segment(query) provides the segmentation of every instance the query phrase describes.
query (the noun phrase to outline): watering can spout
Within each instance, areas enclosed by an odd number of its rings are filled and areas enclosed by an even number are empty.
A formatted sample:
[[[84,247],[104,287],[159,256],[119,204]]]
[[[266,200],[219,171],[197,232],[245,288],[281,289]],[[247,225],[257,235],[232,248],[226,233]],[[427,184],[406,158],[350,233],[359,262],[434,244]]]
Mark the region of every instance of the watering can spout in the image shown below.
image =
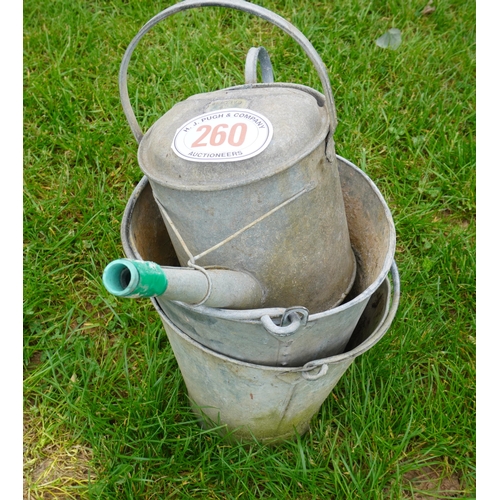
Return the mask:
[[[200,269],[169,267],[163,267],[153,262],[128,259],[118,259],[107,265],[103,273],[103,284],[111,294],[120,297],[138,298],[145,297],[160,297],[164,299],[184,302],[188,304],[202,304],[210,307],[221,308],[243,309],[261,307],[265,295],[259,282],[248,273],[224,269]]]

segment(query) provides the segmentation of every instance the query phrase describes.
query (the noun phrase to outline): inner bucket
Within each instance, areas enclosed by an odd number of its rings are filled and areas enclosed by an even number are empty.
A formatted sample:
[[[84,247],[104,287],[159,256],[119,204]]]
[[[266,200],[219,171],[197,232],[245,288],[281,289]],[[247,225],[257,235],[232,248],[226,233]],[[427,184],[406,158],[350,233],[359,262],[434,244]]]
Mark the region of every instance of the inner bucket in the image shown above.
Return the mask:
[[[170,321],[196,341],[212,350],[239,360],[269,366],[285,366],[298,367],[311,360],[338,354],[343,352],[370,298],[385,280],[393,260],[395,249],[395,230],[390,212],[381,194],[369,177],[349,161],[337,155],[337,160],[351,243],[357,260],[357,275],[351,292],[342,305],[325,311],[309,315],[307,310],[297,303],[297,308],[272,308],[245,310],[229,310],[190,305],[158,298],[159,306],[168,317]],[[121,236],[126,256],[131,259],[150,260],[164,266],[179,266],[175,251],[153,196],[148,180],[144,177],[133,192],[127,205],[122,223]]]
[[[194,412],[198,417],[201,425],[206,428],[220,428],[219,432],[234,441],[249,441],[256,439],[265,443],[275,443],[305,433],[309,427],[310,421],[354,359],[377,343],[387,331],[394,317],[399,301],[399,278],[395,264],[392,269],[394,287],[392,303],[388,314],[390,286],[387,278],[370,298],[352,337],[346,352],[330,357],[316,360],[298,368],[269,367],[240,361],[218,353],[196,342],[173,323],[162,310],[156,298],[152,300],[160,316],[184,379]]]

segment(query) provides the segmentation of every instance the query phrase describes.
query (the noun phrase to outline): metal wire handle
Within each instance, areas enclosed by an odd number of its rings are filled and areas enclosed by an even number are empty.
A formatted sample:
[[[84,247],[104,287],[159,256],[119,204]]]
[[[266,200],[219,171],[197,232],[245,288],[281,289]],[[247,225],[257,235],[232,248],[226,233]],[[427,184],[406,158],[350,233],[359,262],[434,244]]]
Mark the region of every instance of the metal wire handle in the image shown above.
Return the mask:
[[[296,306],[285,310],[281,318],[281,325],[276,325],[268,314],[264,315],[260,318],[262,324],[268,333],[280,337],[287,337],[297,332],[300,327],[306,325],[309,317],[309,312],[306,307]]]
[[[260,6],[249,3],[243,0],[184,0],[162,11],[147,22],[132,40],[126,50],[121,63],[119,74],[119,81],[120,97],[123,109],[132,132],[138,143],[142,140],[143,134],[131,105],[127,85],[127,73],[132,54],[142,37],[152,28],[161,21],[179,12],[191,9],[211,6],[229,8],[246,12],[257,16],[277,26],[294,39],[304,50],[316,69],[321,81],[326,101],[326,106],[330,121],[330,131],[332,135],[337,125],[337,119],[332,90],[326,68],[321,58],[307,38],[292,24],[277,14]]]

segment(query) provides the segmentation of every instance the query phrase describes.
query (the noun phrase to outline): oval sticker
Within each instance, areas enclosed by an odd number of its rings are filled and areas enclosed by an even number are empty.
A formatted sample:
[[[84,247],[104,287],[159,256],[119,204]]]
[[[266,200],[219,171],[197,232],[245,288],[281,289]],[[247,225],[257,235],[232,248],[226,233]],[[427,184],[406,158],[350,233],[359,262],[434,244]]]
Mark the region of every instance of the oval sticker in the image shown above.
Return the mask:
[[[200,115],[190,120],[177,130],[172,143],[172,148],[179,157],[192,161],[201,162],[226,162],[237,161],[254,157],[266,149],[270,142],[273,134],[272,124],[267,118],[251,110],[238,108],[213,111]]]

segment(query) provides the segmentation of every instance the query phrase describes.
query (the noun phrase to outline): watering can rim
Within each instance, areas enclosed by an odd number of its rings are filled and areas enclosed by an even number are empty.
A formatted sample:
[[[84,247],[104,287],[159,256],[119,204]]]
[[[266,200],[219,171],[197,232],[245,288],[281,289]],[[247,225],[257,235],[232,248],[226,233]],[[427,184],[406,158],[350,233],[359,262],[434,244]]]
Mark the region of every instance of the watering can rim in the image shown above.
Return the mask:
[[[146,142],[150,136],[156,133],[158,126],[162,125],[161,120],[169,113],[167,112],[152,125],[144,134],[138,147],[137,157],[142,170],[146,172],[149,179],[162,186],[182,191],[190,191],[194,190],[207,192],[231,189],[256,183],[272,177],[287,170],[291,165],[295,165],[311,155],[320,145],[329,141],[334,141],[329,120],[324,118],[318,131],[308,140],[307,145],[294,155],[282,159],[282,165],[276,163],[273,168],[256,177],[244,178],[230,182],[225,182],[222,186],[218,184],[186,184],[185,180],[181,182],[176,182],[175,178],[167,178],[156,175],[155,169],[149,167],[153,158],[147,156],[151,153],[150,145]],[[212,92],[196,94],[188,98],[232,90],[242,90],[254,88],[290,88],[306,93],[315,99],[319,108],[323,108],[325,101],[324,95],[316,89],[299,84],[282,82],[269,83],[245,84],[225,88]],[[328,156],[328,148],[324,147],[328,161],[333,161]]]
[[[342,311],[370,297],[381,284],[389,272],[393,263],[396,246],[396,233],[392,215],[380,191],[370,177],[358,167],[348,160],[337,154],[336,158],[357,172],[369,185],[381,202],[388,222],[390,231],[389,240],[390,246],[386,254],[382,268],[376,280],[372,283],[353,299],[333,308],[309,315],[308,322],[314,321]],[[259,322],[263,316],[277,317],[282,315],[288,308],[276,307],[244,310],[220,309],[204,306],[194,306],[180,302],[186,309],[195,311],[209,316],[238,321]],[[133,209],[140,193],[150,181],[144,175],[135,188],[127,203],[124,213],[128,216],[122,219],[121,232],[122,242],[126,242],[131,246],[131,255],[140,255],[133,242],[127,236],[127,229]]]

